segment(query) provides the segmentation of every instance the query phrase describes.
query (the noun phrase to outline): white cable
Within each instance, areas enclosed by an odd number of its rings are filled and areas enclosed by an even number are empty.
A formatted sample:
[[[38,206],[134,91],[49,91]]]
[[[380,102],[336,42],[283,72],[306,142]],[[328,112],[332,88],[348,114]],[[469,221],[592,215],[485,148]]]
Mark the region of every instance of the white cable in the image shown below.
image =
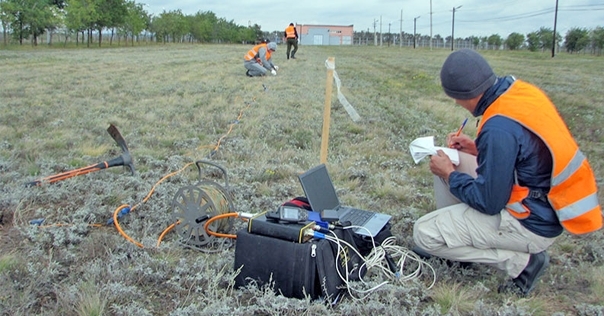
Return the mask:
[[[353,298],[359,300],[363,299],[367,297],[375,290],[384,285],[389,283],[385,281],[377,285],[372,288],[364,290],[358,289],[353,288],[350,282],[349,277],[349,272],[348,261],[350,260],[345,260],[345,271],[344,276],[339,268],[339,258],[343,248],[341,244],[345,244],[349,249],[351,249],[364,261],[363,257],[358,251],[358,250],[347,242],[337,237],[335,233],[331,232],[334,236],[330,236],[326,235],[325,238],[330,241],[335,243],[338,246],[335,260],[336,264],[335,263],[336,270],[338,274],[344,283],[349,294]],[[362,282],[361,274],[363,265],[360,266],[362,267],[358,267],[359,278]],[[358,297],[356,293],[362,293],[366,295]],[[364,281],[363,284],[367,284]]]
[[[325,63],[326,67],[330,70],[333,70],[334,79],[336,83],[337,91],[337,95],[338,99],[353,121],[356,122],[360,120],[360,116],[351,104],[347,100],[341,91],[341,82],[335,70],[335,63],[326,60]]]
[[[412,280],[420,277],[425,266],[432,272],[432,281],[428,287],[429,290],[436,283],[436,274],[434,268],[412,251],[403,247],[395,245],[396,239],[394,236],[389,237],[384,240],[381,245],[377,246],[372,238],[373,249],[367,257],[362,256],[357,249],[347,242],[339,238],[334,232],[330,230],[331,235],[325,235],[325,239],[337,245],[336,263],[335,265],[337,274],[344,283],[350,296],[356,300],[361,300],[369,296],[372,292],[391,281],[396,282],[403,282]],[[354,271],[349,271],[348,260],[344,260],[344,267],[345,271],[340,271],[340,253],[344,253],[344,245],[348,250],[352,249],[362,260],[362,264],[358,267],[359,281],[365,286],[371,286],[363,279],[362,270],[368,275],[370,270],[377,269],[390,281],[384,281],[368,289],[363,289],[359,287],[353,286],[353,282],[349,281],[349,274]],[[392,272],[386,260],[386,253],[390,254],[398,269],[396,273]],[[405,271],[408,262],[417,262],[417,267],[405,275]],[[348,226],[343,229],[355,229],[360,228],[360,226]]]

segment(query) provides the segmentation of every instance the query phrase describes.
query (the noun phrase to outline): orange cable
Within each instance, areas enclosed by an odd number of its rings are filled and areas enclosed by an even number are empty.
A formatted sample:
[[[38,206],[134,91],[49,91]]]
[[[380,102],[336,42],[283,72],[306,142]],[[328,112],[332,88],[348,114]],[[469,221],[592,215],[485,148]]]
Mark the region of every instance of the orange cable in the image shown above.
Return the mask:
[[[120,234],[129,241],[133,243],[140,248],[144,248],[142,244],[136,241],[127,235],[121,228],[118,222],[118,218],[117,214],[123,209],[130,206],[124,204],[117,208],[113,214],[114,225]]]
[[[158,185],[166,179],[181,172],[195,162],[191,162],[186,164],[184,167],[163,177],[155,184],[147,195],[142,201],[131,207],[131,211],[133,211],[143,203],[146,203],[153,193]],[[117,213],[129,205],[122,205],[115,210],[113,216],[114,224],[120,234],[129,241],[141,248],[144,246],[130,237],[122,230],[118,222]],[[234,214],[238,217],[238,213],[226,213],[214,217],[208,220],[204,226],[208,234],[218,237],[231,238],[236,238],[236,235],[228,234],[223,234],[210,231],[207,228],[208,223],[218,219],[217,217],[223,218],[229,216],[222,216],[228,214]],[[229,135],[236,123],[231,123],[226,134],[220,137],[213,151],[217,151],[220,146],[223,139]],[[156,245],[159,246],[164,236],[178,224],[176,222],[165,229],[159,237]],[[248,109],[251,105],[251,101],[245,108],[240,111],[236,120],[239,121],[243,115],[244,111]]]
[[[158,181],[154,185],[142,201],[131,207],[129,211],[133,211],[141,205],[149,200],[158,185],[170,177],[175,175],[181,172],[194,163],[194,162],[188,163],[182,168],[163,177]],[[121,205],[113,212],[113,219],[114,225],[118,231],[124,238],[141,248],[144,248],[142,244],[136,241],[124,232],[118,221],[118,213],[130,205]],[[61,180],[71,177],[73,177],[73,174],[78,175],[86,174],[101,169],[93,169],[85,170],[83,169],[93,167],[96,165],[92,165],[79,169],[73,170],[45,178],[43,180],[53,177],[61,177]],[[223,139],[230,134],[233,128],[236,123],[232,123],[229,128],[226,134],[222,136],[214,147],[214,151],[217,151],[220,146]],[[207,223],[204,227],[209,234],[219,237],[232,238],[236,238],[237,235],[216,233],[208,230]],[[157,245],[159,248],[161,241],[166,234],[176,226],[178,222],[166,228],[158,238]],[[244,111],[251,106],[251,101],[245,108],[240,111],[236,120],[239,121],[243,115]],[[55,226],[61,227],[64,226],[70,226],[73,224],[54,224],[41,226],[43,228]],[[102,227],[106,225],[96,223],[88,225],[92,227]],[[214,217],[207,222],[219,219]],[[211,147],[211,145],[207,145],[199,148]],[[234,214],[238,217],[238,213],[226,213],[229,214]],[[225,214],[222,214],[220,218],[223,218]],[[49,182],[57,181],[53,179]]]
[[[230,234],[226,234],[214,232],[209,229],[209,225],[216,220],[231,217],[239,218],[239,213],[233,212],[235,213],[226,213],[217,215],[207,220],[204,226],[205,231],[210,235],[218,237],[228,238],[237,239],[236,235]]]
[[[176,225],[180,223],[180,220],[175,223],[172,224],[165,229],[160,235],[157,241],[156,247],[159,248],[161,242],[164,236],[170,231],[176,227]]]

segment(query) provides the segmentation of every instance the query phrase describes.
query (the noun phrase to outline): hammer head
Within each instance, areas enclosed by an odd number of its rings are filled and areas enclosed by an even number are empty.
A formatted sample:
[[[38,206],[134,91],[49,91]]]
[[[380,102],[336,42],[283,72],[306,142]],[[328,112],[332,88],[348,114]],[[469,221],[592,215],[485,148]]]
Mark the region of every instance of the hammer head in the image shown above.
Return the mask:
[[[132,175],[135,175],[135,170],[132,158],[130,154],[127,146],[125,141],[123,137],[116,127],[111,123],[107,130],[111,136],[117,143],[120,147],[122,151],[121,159],[123,160],[123,165],[130,169]]]

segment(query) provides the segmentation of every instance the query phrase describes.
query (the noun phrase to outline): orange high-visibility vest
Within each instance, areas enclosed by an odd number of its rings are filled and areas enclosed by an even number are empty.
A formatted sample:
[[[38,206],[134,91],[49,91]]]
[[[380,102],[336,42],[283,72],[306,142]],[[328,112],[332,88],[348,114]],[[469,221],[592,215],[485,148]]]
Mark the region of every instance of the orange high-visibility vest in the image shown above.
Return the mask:
[[[290,25],[285,29],[286,37],[287,38],[296,38],[295,27],[295,26]]]
[[[531,131],[543,141],[550,151],[553,161],[553,168],[550,181],[551,187],[547,197],[563,227],[572,234],[582,234],[596,231],[602,227],[602,214],[597,195],[597,186],[594,174],[586,158],[581,151],[553,104],[543,92],[536,87],[520,80],[516,80],[509,89],[487,108],[478,128],[478,135],[483,126],[490,118],[499,115],[512,119]],[[506,207],[510,214],[519,219],[527,218],[530,214],[530,210],[521,203],[530,193],[528,188],[515,183],[509,200]]]
[[[247,62],[253,59],[259,60],[259,59],[255,57],[258,56],[259,50],[263,46],[267,52],[266,55],[266,60],[270,59],[271,55],[266,43],[260,43],[248,51],[244,58]]]

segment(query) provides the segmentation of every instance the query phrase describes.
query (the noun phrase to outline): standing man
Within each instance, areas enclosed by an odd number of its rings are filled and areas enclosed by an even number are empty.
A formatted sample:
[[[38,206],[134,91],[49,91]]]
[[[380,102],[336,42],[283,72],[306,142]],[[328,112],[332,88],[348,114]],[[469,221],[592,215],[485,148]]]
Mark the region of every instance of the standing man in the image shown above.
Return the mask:
[[[452,195],[449,205],[439,205],[438,209],[421,217],[414,225],[414,240],[417,251],[455,261],[483,263],[493,266],[507,273],[511,280],[498,288],[500,292],[509,291],[525,296],[533,290],[550,263],[546,250],[564,230],[574,234],[585,234],[602,228],[602,214],[597,195],[597,185],[592,169],[553,104],[539,88],[511,76],[497,77],[485,59],[472,49],[462,49],[450,54],[443,65],[440,75],[444,92],[475,117],[482,116],[477,131],[477,137],[474,141],[466,135],[449,134],[447,138],[448,145],[460,151],[461,164],[456,168],[442,150],[431,157],[429,168],[441,183],[435,189],[437,202],[447,200],[445,195]]]
[[[295,27],[293,23],[290,23],[288,27],[285,30],[284,35],[286,39],[287,47],[287,59],[291,59],[289,58],[295,59],[295,55],[298,49],[298,34]],[[292,52],[291,49],[293,45],[293,50]],[[291,55],[290,56],[290,52],[291,50]]]
[[[261,76],[265,76],[268,70],[274,75],[277,75],[278,66],[274,65],[272,61],[272,53],[276,51],[277,44],[273,42],[264,43],[263,42],[251,48],[248,52],[244,57],[244,66],[247,70],[246,75],[250,77]]]

